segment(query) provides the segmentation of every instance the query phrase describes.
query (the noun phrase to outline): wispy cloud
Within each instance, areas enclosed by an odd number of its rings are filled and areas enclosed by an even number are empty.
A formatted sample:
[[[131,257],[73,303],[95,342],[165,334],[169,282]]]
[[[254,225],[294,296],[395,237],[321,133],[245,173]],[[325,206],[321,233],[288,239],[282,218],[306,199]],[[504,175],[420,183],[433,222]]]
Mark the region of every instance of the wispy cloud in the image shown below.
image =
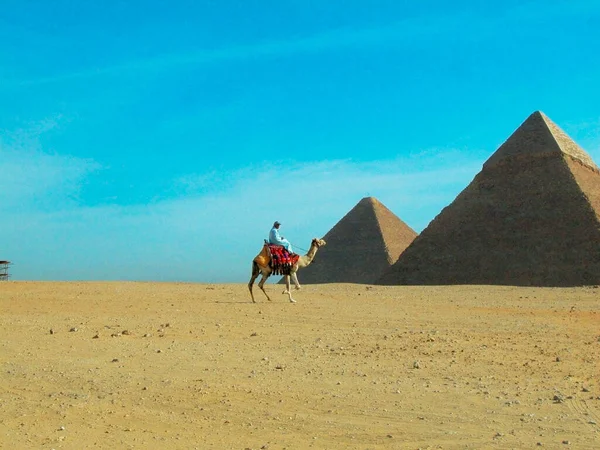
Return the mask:
[[[437,35],[455,29],[458,25],[456,21],[447,18],[443,20],[427,19],[416,19],[397,22],[391,25],[362,29],[338,29],[288,40],[258,42],[248,45],[231,46],[223,48],[203,49],[193,52],[165,54],[151,58],[139,59],[112,66],[100,67],[34,79],[20,81],[17,85],[24,86],[65,82],[77,79],[138,72],[159,71],[179,66],[194,65],[232,61],[252,60],[283,55],[314,53],[358,45],[365,46],[384,44],[388,45],[409,38]]]
[[[369,28],[340,28],[290,39],[274,40],[221,48],[206,48],[191,52],[165,54],[149,58],[133,59],[127,62],[110,66],[88,68],[67,73],[62,73],[10,83],[6,80],[0,84],[6,87],[39,85],[66,82],[79,79],[144,72],[149,73],[175,68],[173,67],[236,61],[253,60],[279,56],[318,53],[349,47],[367,48],[374,46],[391,46],[402,44],[426,43],[431,39],[438,39],[443,36],[452,36],[453,40],[463,39],[479,41],[495,34],[498,29],[505,29],[508,22],[537,21],[598,13],[600,9],[597,2],[580,0],[566,3],[558,2],[554,3],[531,1],[509,9],[493,18],[482,18],[467,10],[459,10],[453,15],[437,16],[431,13]],[[521,32],[527,28],[520,27]]]
[[[580,16],[587,17],[600,13],[600,4],[595,0],[576,0],[565,2],[549,2],[542,0],[530,0],[519,4],[511,8],[509,12],[511,16],[518,20],[537,21],[541,21],[554,18],[567,18]]]
[[[29,128],[9,132],[5,130],[0,133],[0,155],[2,162],[0,166],[0,192],[2,192],[2,201],[0,205],[0,211],[15,208],[21,210],[45,208],[51,209],[55,208],[60,204],[72,202],[76,198],[81,183],[88,174],[100,168],[99,164],[93,161],[65,155],[47,153],[42,150],[39,143],[39,136],[58,127],[61,120],[60,116],[45,119],[32,124]]]
[[[285,166],[252,168],[225,175],[227,188],[211,189],[211,181],[201,176],[188,175],[186,191],[176,198],[134,206],[105,205],[96,207],[64,206],[53,211],[36,209],[34,196],[21,194],[21,204],[4,209],[4,220],[0,227],[5,241],[3,257],[15,261],[14,274],[16,279],[111,279],[217,281],[245,281],[250,260],[259,249],[271,223],[277,219],[284,223],[285,235],[300,248],[306,248],[311,238],[322,236],[364,196],[375,196],[410,225],[419,230],[468,183],[480,168],[480,164],[457,161],[453,167],[437,167],[411,172],[405,161],[382,161],[364,165],[344,160]],[[60,197],[69,195],[69,180],[62,187],[54,173],[65,174],[73,169],[72,161],[56,160],[45,175],[41,169],[38,175],[51,181],[55,201],[61,203]],[[32,154],[39,167],[46,167],[46,156]],[[80,181],[88,169],[83,163],[77,176]]]

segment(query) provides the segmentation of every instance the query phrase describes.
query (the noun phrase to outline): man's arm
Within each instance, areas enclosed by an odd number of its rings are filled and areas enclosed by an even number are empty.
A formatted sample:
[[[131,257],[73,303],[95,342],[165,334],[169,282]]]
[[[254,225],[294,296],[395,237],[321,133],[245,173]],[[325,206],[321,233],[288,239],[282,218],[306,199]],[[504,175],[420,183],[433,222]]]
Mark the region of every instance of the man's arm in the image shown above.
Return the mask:
[[[281,245],[282,243],[282,238],[281,238],[277,229],[272,229],[270,233],[270,238],[269,238],[271,243]]]
[[[269,242],[272,244],[277,244],[279,240],[279,238],[277,230],[274,228],[270,230],[269,237]]]

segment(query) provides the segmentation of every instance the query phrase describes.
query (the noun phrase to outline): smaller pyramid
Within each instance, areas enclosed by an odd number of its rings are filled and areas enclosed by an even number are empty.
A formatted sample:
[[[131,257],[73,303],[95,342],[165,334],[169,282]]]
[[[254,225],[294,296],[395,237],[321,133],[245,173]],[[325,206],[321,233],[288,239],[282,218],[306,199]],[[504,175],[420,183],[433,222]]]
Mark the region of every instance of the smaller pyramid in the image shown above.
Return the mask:
[[[373,284],[398,258],[418,234],[374,197],[365,197],[338,222],[323,238],[327,242],[327,246],[320,250],[313,263],[298,274],[302,284],[327,283],[356,283]]]

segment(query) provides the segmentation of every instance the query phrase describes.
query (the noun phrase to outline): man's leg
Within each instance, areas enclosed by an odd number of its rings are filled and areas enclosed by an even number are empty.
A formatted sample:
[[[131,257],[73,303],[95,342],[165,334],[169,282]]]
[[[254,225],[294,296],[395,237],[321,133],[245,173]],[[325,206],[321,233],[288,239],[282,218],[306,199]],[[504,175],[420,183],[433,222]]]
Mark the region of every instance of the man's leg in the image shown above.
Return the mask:
[[[293,253],[294,253],[292,247],[291,243],[286,239],[285,242],[285,247],[291,255],[292,252]]]

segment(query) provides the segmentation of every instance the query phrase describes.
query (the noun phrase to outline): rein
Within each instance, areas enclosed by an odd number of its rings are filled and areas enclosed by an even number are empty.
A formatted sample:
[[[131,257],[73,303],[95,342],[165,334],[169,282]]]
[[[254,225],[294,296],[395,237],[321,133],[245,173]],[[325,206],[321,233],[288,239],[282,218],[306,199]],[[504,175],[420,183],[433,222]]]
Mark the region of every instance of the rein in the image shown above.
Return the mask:
[[[290,244],[294,247],[292,248],[296,248],[305,252],[308,252],[308,250],[296,245],[297,244],[292,243]]]
[[[308,253],[308,250],[297,245],[292,242],[289,243],[293,245],[291,246],[295,248],[294,249],[302,250],[304,252]]]

